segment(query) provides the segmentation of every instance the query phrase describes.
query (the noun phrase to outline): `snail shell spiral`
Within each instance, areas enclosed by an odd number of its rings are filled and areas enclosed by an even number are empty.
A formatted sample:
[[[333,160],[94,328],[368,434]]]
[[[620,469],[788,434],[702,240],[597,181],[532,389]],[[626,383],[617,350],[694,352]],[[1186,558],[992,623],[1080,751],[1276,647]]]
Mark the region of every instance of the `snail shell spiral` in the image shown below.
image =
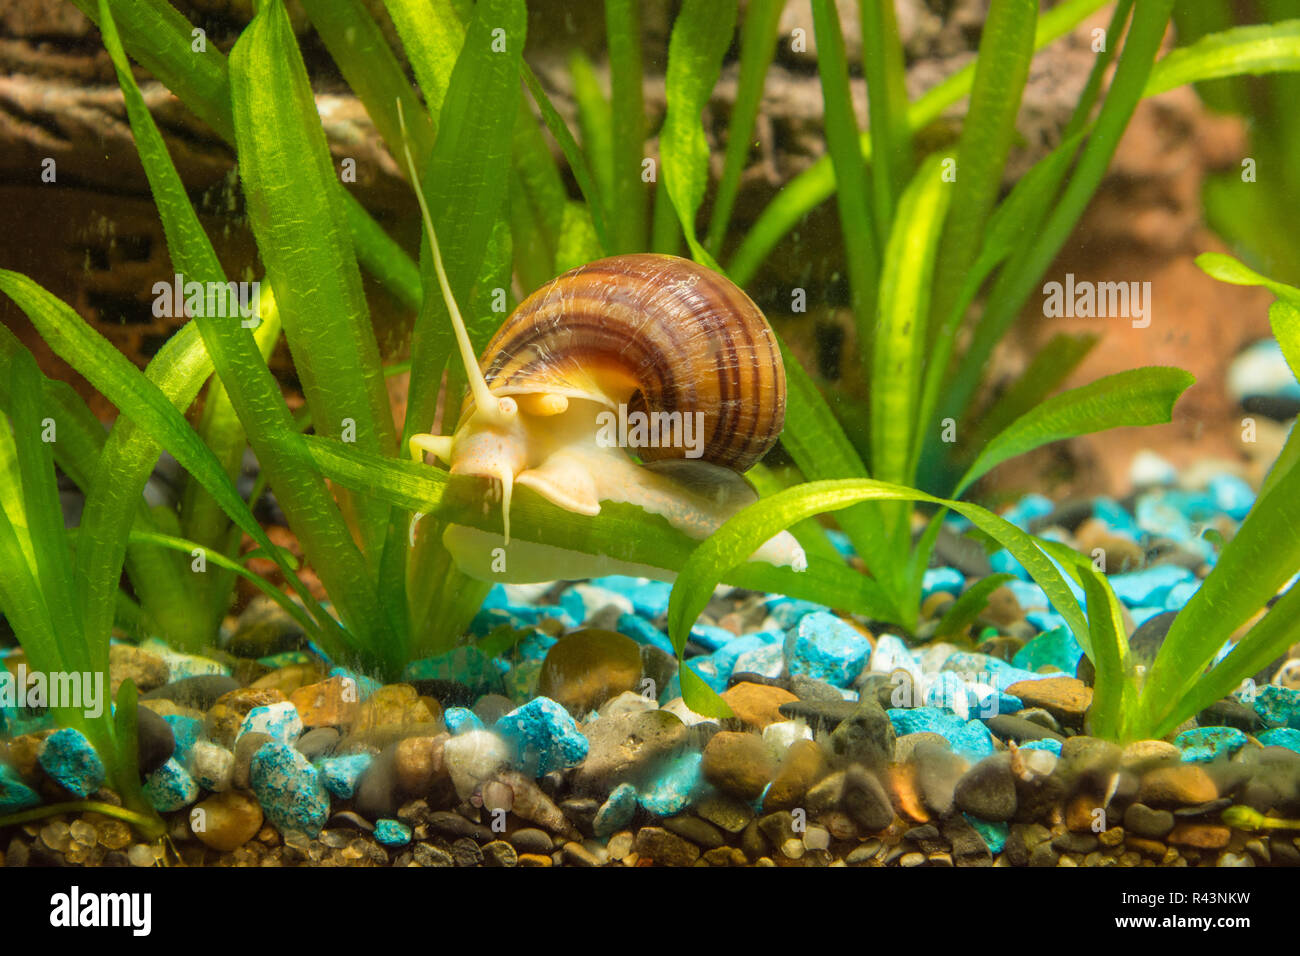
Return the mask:
[[[703,414],[703,460],[741,473],[750,468],[773,446],[783,427],[786,395],[784,368],[775,336],[762,313],[745,293],[722,275],[688,260],[668,255],[634,254],[602,259],[564,273],[529,296],[510,316],[488,345],[479,364],[494,396],[546,394],[593,400],[612,408],[624,404],[629,412]],[[682,447],[646,447],[635,449],[644,462],[685,457]]]

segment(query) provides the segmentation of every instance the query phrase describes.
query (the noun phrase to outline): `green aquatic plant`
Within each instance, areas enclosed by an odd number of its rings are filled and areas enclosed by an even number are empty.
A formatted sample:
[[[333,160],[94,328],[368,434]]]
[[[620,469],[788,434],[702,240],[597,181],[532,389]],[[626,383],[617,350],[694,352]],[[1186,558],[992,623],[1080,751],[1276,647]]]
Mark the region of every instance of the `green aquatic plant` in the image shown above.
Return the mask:
[[[572,63],[583,143],[577,142],[523,58],[527,17],[523,0],[385,0],[417,87],[360,0],[303,0],[313,26],[395,157],[409,155],[431,222],[416,262],[352,198],[333,165],[294,33],[280,0],[264,0],[227,59],[164,0],[71,0],[102,28],[177,273],[210,289],[228,283],[129,70],[130,54],[234,149],[249,222],[266,272],[257,327],[197,309],[142,373],[54,297],[20,275],[0,270],[0,289],[20,305],[49,345],[122,411],[108,438],[68,388],[44,381],[41,393],[61,428],[53,459],[88,495],[74,545],[89,645],[105,647],[116,617],[195,648],[211,640],[248,555],[237,551],[244,534],[280,569],[296,600],[264,584],[324,654],[395,679],[410,659],[454,647],[490,586],[459,571],[441,539],[447,524],[499,531],[502,517],[483,508],[484,483],[404,459],[403,450],[457,402],[466,382],[447,303],[461,302],[476,355],[509,311],[512,274],[526,291],[572,266],[622,251],[682,252],[711,267],[723,250],[783,6],[778,0],[754,0],[741,24],[740,77],[723,170],[702,239],[698,219],[709,190],[709,154],[700,118],[734,35],[737,5],[684,0],[670,39],[658,172],[644,152],[643,64],[637,3],[606,1],[611,88],[608,105],[580,59]],[[836,417],[811,376],[785,351],[789,390],[783,445],[810,489],[831,478],[858,482],[837,517],[872,573],[850,568],[804,509],[792,528],[808,555],[807,574],[758,562],[731,562],[716,577],[747,588],[783,593],[911,627],[939,518],[913,548],[907,500],[976,515],[1056,593],[1060,572],[1033,557],[1033,542],[956,496],[996,464],[1040,444],[1107,427],[1163,421],[1190,378],[1177,370],[1137,370],[1044,401],[1084,352],[1081,339],[1057,341],[1035,363],[1032,383],[1008,393],[994,409],[949,499],[912,492],[949,396],[973,394],[979,368],[1091,197],[1136,102],[1178,52],[1152,66],[1169,3],[1118,4],[1109,40],[1062,145],[996,202],[1030,56],[1104,5],[1098,0],[1068,0],[1038,18],[1032,4],[996,1],[978,60],[911,104],[904,99],[897,29],[886,5],[863,4],[871,126],[858,133],[833,4],[814,4],[831,156],[788,184],[726,264],[741,285],[803,211],[837,193],[872,405],[868,414]],[[638,567],[696,589],[698,542],[634,506],[606,503],[595,518],[568,513],[523,490],[511,505],[513,537]],[[361,283],[364,269],[414,313],[410,365],[384,362]],[[261,488],[270,487],[330,599],[332,614],[310,596],[289,556],[271,543],[252,514]],[[1296,56],[1260,57],[1254,34],[1214,57],[1175,60],[1179,83],[1236,71],[1294,69]],[[140,494],[161,449],[173,454],[190,477],[178,513],[143,510]],[[968,93],[972,104],[955,153],[916,157],[917,132]],[[305,410],[291,414],[266,361],[283,334],[302,383]],[[986,309],[953,379],[947,373],[966,307],[996,272]],[[410,367],[406,415],[396,422],[383,379]],[[232,481],[247,446],[262,470],[252,497],[242,498]],[[747,476],[762,494],[784,503],[786,477],[758,466]],[[540,127],[555,137],[582,196],[571,199]],[[1133,13],[1115,81],[1103,99],[1101,78]],[[23,348],[0,335],[0,360],[11,365]],[[438,279],[429,234],[440,238],[446,289]],[[955,632],[975,599],[955,606],[945,626]],[[208,385],[197,427],[183,415]],[[124,563],[139,606],[117,587]],[[190,561],[202,557],[214,572],[197,579]],[[521,80],[543,118],[539,126],[521,90]]]
[[[723,571],[743,561],[756,545],[779,530],[815,514],[846,509],[864,501],[917,501],[956,511],[1007,550],[1023,565],[1063,618],[1095,668],[1094,695],[1086,721],[1093,736],[1123,741],[1164,737],[1209,705],[1236,691],[1254,692],[1245,682],[1300,640],[1300,587],[1287,585],[1300,573],[1300,481],[1300,432],[1294,429],[1235,536],[1224,545],[1214,568],[1175,618],[1147,674],[1139,672],[1132,660],[1121,606],[1105,576],[1090,559],[1059,543],[1032,537],[987,510],[965,502],[938,499],[910,489],[866,479],[814,482],[788,489],[763,500],[727,522],[691,555],[670,600],[669,621],[672,640],[683,643]],[[1226,255],[1205,253],[1196,260],[1205,272],[1227,283],[1265,286],[1277,296],[1269,314],[1274,334],[1292,371],[1300,378],[1300,289],[1264,278]],[[1220,653],[1233,634],[1248,623],[1252,625],[1225,655]],[[1086,600],[1077,601],[1063,576],[1068,575],[1081,586]],[[683,686],[703,683],[683,668]]]

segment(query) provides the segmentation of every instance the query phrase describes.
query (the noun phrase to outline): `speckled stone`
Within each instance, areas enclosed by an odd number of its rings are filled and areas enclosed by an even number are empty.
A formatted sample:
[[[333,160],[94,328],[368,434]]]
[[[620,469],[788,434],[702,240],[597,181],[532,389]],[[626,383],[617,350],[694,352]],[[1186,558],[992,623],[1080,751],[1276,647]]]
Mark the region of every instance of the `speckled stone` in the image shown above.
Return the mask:
[[[1229,756],[1247,743],[1246,735],[1239,729],[1228,727],[1197,727],[1179,734],[1175,739],[1174,743],[1182,752],[1183,761],[1202,762],[1211,762],[1219,758]]]
[[[637,806],[638,795],[635,787],[627,783],[623,783],[615,788],[597,812],[593,822],[593,829],[597,837],[607,837],[623,828],[631,821]]]
[[[51,778],[75,797],[86,798],[103,784],[106,772],[103,762],[85,736],[73,728],[64,728],[48,736],[39,750],[39,764]]]
[[[252,757],[250,772],[252,788],[271,823],[282,832],[297,830],[314,837],[324,825],[330,811],[330,800],[317,769],[300,754],[284,743],[274,740],[262,745]]]
[[[537,776],[574,766],[583,761],[589,750],[588,740],[579,731],[573,718],[561,703],[541,695],[499,719],[494,729],[507,744],[513,748],[515,765]]]
[[[871,643],[850,624],[832,614],[818,611],[803,616],[785,639],[783,651],[787,672],[823,680],[836,687],[848,687],[867,664],[871,653]]]
[[[380,844],[390,847],[401,847],[410,843],[412,836],[412,829],[402,822],[392,819],[381,819],[375,822],[374,837]]]
[[[162,813],[178,810],[193,803],[200,795],[200,787],[190,774],[176,759],[172,758],[147,778],[143,789],[146,796],[155,809]]]
[[[649,812],[662,817],[670,816],[681,812],[687,808],[701,788],[702,778],[702,754],[695,751],[686,751],[667,761],[653,779],[642,786],[639,801],[642,807]]]
[[[0,816],[29,809],[40,804],[41,800],[38,794],[24,783],[15,769],[0,761]]]

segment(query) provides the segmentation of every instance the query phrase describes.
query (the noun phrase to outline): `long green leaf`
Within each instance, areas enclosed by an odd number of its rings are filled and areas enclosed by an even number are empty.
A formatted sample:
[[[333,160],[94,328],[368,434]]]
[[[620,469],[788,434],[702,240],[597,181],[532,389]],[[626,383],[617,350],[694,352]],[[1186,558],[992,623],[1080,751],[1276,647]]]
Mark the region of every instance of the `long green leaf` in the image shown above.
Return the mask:
[[[1272,488],[1256,502],[1236,534],[1223,549],[1215,567],[1175,619],[1153,663],[1141,696],[1140,725],[1149,728],[1167,728],[1179,702],[1203,676],[1203,670],[1227,638],[1271,599],[1300,568],[1300,467],[1294,467],[1277,478]]]
[[[1085,648],[1089,645],[1088,624],[1060,573],[1030,536],[991,512],[970,503],[940,499],[912,489],[876,481],[861,479],[854,480],[809,482],[759,501],[735,515],[695,549],[680,571],[670,599],[668,615],[669,637],[681,653],[693,624],[707,604],[717,583],[764,541],[794,523],[817,514],[836,511],[864,501],[905,501],[924,502],[952,509],[962,515],[1009,550],[1039,584]],[[692,682],[694,699],[689,695],[685,679],[682,690],[691,709],[704,714],[726,714],[726,705],[702,684]]]
[[[844,41],[835,4],[829,0],[813,0],[812,10],[825,115],[827,149],[834,168],[835,190],[849,278],[851,302],[857,325],[864,378],[869,380],[872,366],[873,329],[880,264],[877,235],[885,232],[882,224],[875,221],[882,213],[871,208],[871,181],[859,142],[860,136],[851,96]]]
[[[751,150],[753,131],[763,94],[766,75],[774,56],[777,42],[776,32],[786,0],[751,0],[747,7],[741,33],[740,69],[737,90],[729,121],[723,171],[713,203],[705,245],[712,255],[719,256],[739,188],[741,178]]]
[[[666,78],[667,109],[660,135],[660,147],[664,187],[671,198],[692,256],[699,262],[716,267],[716,263],[697,238],[695,220],[707,187],[709,170],[709,149],[701,120],[701,114],[720,75],[722,59],[731,42],[736,20],[736,3],[732,0],[684,0],[670,37]]]
[[[345,231],[341,187],[334,169],[305,68],[287,15],[280,0],[267,0],[234,48],[230,65],[232,102],[241,178],[252,228],[277,300],[285,334],[318,433],[348,437],[368,452],[395,454],[396,440],[377,347],[350,238]],[[344,511],[355,520],[364,552],[377,569],[387,525],[387,507],[343,500]]]
[[[869,133],[876,162],[871,179],[874,191],[873,208],[879,241],[883,245],[891,229],[897,196],[910,176],[911,158],[911,133],[907,116],[906,76],[903,51],[894,4],[877,0],[860,0],[859,4],[863,57],[863,70],[867,84]]]
[[[1157,95],[1183,85],[1218,78],[1300,70],[1300,18],[1282,22],[1237,27],[1207,36],[1190,45],[1172,51],[1155,65],[1144,91],[1145,96]]]
[[[935,277],[934,324],[946,319],[959,295],[960,283],[979,251],[986,221],[1000,191],[1003,173],[1016,131],[1015,123],[1033,54],[1034,34],[1038,3],[1034,0],[992,0],[981,37],[969,111],[963,125],[957,156],[952,213],[945,228]]]
[[[1129,660],[1129,646],[1121,606],[1105,576],[1079,562],[1075,568],[1086,595],[1091,641],[1091,657],[1095,666],[1094,695],[1087,717],[1088,733],[1101,738],[1115,740],[1125,739],[1127,721],[1131,718],[1135,684]]]
[[[960,494],[976,480],[1002,462],[1048,443],[1112,428],[1166,423],[1171,420],[1173,406],[1177,399],[1196,379],[1180,368],[1148,367],[1114,374],[1048,399],[1019,418],[990,441],[958,484],[955,493]]]
[[[900,201],[896,220],[886,249],[875,332],[875,366],[872,374],[871,417],[872,471],[879,480],[897,484],[911,483],[909,467],[921,396],[921,383],[937,251],[952,190],[941,174],[945,157],[935,154],[922,164]]]
[[[831,197],[837,186],[831,158],[826,155],[785,185],[756,221],[728,263],[728,274],[740,285],[746,285],[778,242],[811,210]],[[915,100],[908,109],[908,121],[913,132],[924,128],[971,91],[976,65],[972,63],[959,70]],[[1081,22],[1106,4],[1110,0],[1067,0],[1039,16],[1033,48],[1038,51],[1071,31]],[[859,143],[864,160],[871,159],[870,136],[864,132]]]
[[[611,154],[613,194],[609,208],[619,210],[619,215],[609,223],[609,242],[602,243],[610,253],[627,253],[644,251],[647,239],[647,186],[642,180],[642,163],[645,156],[645,121],[641,16],[639,0],[605,0],[605,19],[611,90]],[[602,219],[593,211],[593,217],[600,228]]]

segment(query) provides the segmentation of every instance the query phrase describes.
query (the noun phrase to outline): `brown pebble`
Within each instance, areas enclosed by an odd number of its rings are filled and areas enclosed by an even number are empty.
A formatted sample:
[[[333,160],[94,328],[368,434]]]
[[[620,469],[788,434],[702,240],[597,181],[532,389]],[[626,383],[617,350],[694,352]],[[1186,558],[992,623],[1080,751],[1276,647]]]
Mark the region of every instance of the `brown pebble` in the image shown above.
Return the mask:
[[[781,705],[799,700],[795,695],[783,688],[747,682],[739,682],[720,695],[745,727],[760,730],[767,725],[787,720],[778,710]]]

